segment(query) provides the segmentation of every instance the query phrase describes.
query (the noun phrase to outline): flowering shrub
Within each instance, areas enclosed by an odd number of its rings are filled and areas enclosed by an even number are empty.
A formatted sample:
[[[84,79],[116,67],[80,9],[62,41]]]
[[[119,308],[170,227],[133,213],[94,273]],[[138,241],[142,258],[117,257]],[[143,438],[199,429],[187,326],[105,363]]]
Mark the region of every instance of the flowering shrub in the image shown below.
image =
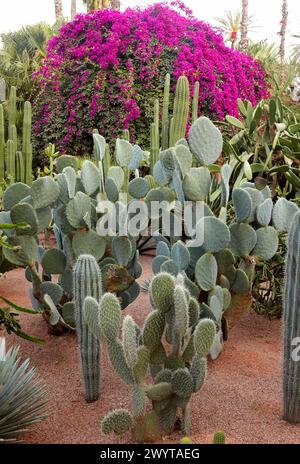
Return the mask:
[[[132,138],[146,147],[148,143],[149,125],[153,116],[152,111],[154,99],[161,96],[165,74],[170,72],[174,84],[180,75],[185,74],[189,79],[192,91],[195,81],[200,81],[199,106],[201,113],[222,120],[226,114],[238,116],[237,98],[248,99],[254,104],[267,96],[266,75],[260,64],[244,54],[226,47],[220,33],[207,24],[194,18],[191,12],[181,2],[175,1],[169,6],[165,3],[156,4],[144,9],[128,9],[124,12],[109,10],[101,10],[88,14],[77,15],[74,21],[62,26],[60,34],[49,42],[47,57],[37,75],[39,89],[35,104],[35,118],[34,129],[36,149],[40,151],[48,142],[55,142],[60,151],[75,154],[84,153],[91,139],[92,129],[96,128],[108,139],[115,137],[120,129],[129,128]]]

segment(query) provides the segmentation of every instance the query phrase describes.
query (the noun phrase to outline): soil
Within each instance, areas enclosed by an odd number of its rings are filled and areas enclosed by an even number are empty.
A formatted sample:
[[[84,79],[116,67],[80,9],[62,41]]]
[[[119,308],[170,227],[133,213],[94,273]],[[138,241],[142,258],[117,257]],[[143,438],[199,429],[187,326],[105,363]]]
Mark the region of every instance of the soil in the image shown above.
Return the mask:
[[[281,322],[277,320],[269,320],[251,313],[245,317],[231,331],[223,352],[217,361],[209,362],[207,380],[201,391],[194,395],[191,404],[191,431],[190,438],[194,444],[211,443],[213,433],[218,430],[225,431],[227,443],[252,444],[267,443],[291,443],[300,444],[300,425],[290,425],[281,419]],[[68,334],[58,337],[48,335],[46,325],[42,317],[24,314],[20,317],[23,329],[32,335],[45,339],[47,343],[41,346],[9,336],[7,344],[17,343],[21,348],[20,352],[23,359],[30,357],[32,363],[47,385],[49,402],[48,409],[50,415],[46,420],[32,427],[31,432],[24,435],[23,439],[27,443],[49,444],[62,443],[70,444],[89,443],[122,443],[113,436],[102,436],[100,428],[100,422],[104,415],[113,408],[130,408],[130,388],[123,383],[111,368],[105,349],[103,349],[101,365],[102,379],[100,399],[92,404],[87,404],[84,399],[80,374],[76,338],[75,334]],[[0,282],[0,294],[24,306],[31,307],[27,291],[29,284],[25,279],[23,270],[18,269],[8,273],[5,279]],[[139,298],[123,313],[133,315],[136,321],[141,325],[150,310],[147,293],[142,292]],[[141,281],[151,276],[151,257],[143,257],[144,272]],[[181,432],[176,432],[162,439],[163,443],[179,443],[182,437]],[[128,435],[123,442],[131,442],[132,438]]]

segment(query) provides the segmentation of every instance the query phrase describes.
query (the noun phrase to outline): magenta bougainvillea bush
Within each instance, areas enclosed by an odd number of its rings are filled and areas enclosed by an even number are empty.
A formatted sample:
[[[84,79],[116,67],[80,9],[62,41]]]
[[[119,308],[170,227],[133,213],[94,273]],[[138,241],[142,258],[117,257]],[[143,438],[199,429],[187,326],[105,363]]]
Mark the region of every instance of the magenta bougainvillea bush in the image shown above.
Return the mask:
[[[193,90],[195,81],[200,81],[199,112],[221,121],[226,114],[237,115],[237,98],[248,99],[254,104],[267,96],[268,90],[266,75],[260,64],[247,55],[228,48],[224,43],[221,33],[205,23],[193,17],[192,13],[179,1],[169,3],[161,3],[150,6],[145,9],[128,9],[124,12],[109,10],[100,10],[94,13],[77,15],[74,21],[63,26],[59,34],[49,42],[47,57],[36,75],[39,90],[35,102],[35,120],[34,125],[35,147],[38,152],[49,142],[54,142],[62,153],[83,154],[89,150],[92,130],[96,128],[108,139],[114,138],[121,129],[129,128],[132,139],[146,147],[149,143],[149,125],[153,116],[152,110],[154,99],[162,95],[165,73],[170,72],[174,85],[179,75],[186,74]]]

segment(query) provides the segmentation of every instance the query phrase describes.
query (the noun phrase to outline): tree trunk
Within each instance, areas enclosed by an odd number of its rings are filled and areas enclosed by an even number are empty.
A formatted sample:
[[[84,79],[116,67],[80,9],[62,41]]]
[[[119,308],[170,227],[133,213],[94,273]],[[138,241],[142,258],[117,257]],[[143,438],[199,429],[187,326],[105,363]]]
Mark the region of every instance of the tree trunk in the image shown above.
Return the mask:
[[[77,10],[76,0],[71,0],[71,20],[73,20],[76,14]]]
[[[247,50],[249,41],[248,36],[249,12],[248,14],[248,0],[242,0],[242,8],[241,29],[241,36],[240,47],[241,51],[246,52]]]
[[[61,20],[59,19],[63,18],[63,13],[62,0],[54,0],[55,11],[55,15],[56,21]]]
[[[112,0],[110,1],[111,7],[111,9],[118,10],[120,10],[120,2],[121,4],[120,0]]]
[[[280,46],[280,61],[281,67],[280,78],[280,82],[283,86],[285,79],[285,65],[286,43],[286,36],[288,20],[288,0],[283,0],[282,5],[282,14],[280,35],[281,39]]]

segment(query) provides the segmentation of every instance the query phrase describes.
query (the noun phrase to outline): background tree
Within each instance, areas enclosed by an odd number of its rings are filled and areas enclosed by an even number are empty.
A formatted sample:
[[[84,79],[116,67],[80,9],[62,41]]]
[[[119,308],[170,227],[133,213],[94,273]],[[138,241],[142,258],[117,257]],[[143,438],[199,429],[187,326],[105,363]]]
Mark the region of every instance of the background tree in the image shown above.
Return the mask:
[[[76,14],[77,9],[76,0],[71,0],[71,20],[73,20]]]
[[[280,48],[279,50],[280,58],[281,71],[280,82],[282,85],[285,80],[285,66],[286,44],[286,37],[288,18],[288,2],[287,0],[283,0],[282,5],[282,14],[281,25],[281,29],[279,33],[281,39],[280,40]]]
[[[83,0],[83,2],[87,7],[87,11],[89,12],[94,11],[100,9],[110,8],[110,1],[108,0]]]
[[[241,27],[241,34],[240,49],[245,52],[247,51],[248,46],[249,42],[248,35],[249,17],[248,4],[248,0],[242,0],[242,9],[241,24],[240,29]]]
[[[112,0],[110,1],[111,5],[111,8],[116,10],[120,10],[120,4],[121,4],[120,0]]]
[[[236,48],[237,40],[238,42],[238,37],[240,30],[241,16],[240,11],[237,11],[233,13],[230,11],[226,11],[225,13],[225,17],[223,18],[216,18],[221,28],[226,35],[225,39],[229,41],[231,43],[231,47],[232,49]]]
[[[58,21],[62,19],[63,17],[63,13],[62,0],[54,0],[55,12],[56,21]]]
[[[294,36],[293,34],[293,38],[297,40],[297,43],[294,43],[292,46],[292,56],[295,61],[300,61],[300,34],[295,34]]]

